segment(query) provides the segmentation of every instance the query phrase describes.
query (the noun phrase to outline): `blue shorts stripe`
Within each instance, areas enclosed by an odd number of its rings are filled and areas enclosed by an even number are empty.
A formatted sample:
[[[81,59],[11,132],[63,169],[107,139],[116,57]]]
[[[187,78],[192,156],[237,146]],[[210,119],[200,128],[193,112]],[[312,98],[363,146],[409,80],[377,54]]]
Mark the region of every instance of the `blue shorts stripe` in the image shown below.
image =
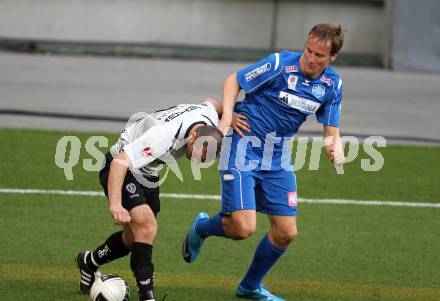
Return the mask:
[[[244,209],[243,198],[243,187],[242,178],[241,174],[239,170],[235,168],[231,168],[231,169],[236,171],[238,173],[239,177],[240,196],[240,206],[241,204],[240,208],[243,209]]]

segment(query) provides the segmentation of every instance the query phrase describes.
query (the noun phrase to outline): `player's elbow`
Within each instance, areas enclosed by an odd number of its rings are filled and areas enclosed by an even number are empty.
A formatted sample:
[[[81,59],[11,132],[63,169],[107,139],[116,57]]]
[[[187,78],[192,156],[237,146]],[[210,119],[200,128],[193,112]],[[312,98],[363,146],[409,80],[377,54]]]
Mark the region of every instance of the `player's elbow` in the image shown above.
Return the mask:
[[[122,152],[118,154],[118,155],[110,164],[111,167],[115,166],[127,168],[131,168],[132,167],[132,163],[129,158],[127,154],[124,152]]]

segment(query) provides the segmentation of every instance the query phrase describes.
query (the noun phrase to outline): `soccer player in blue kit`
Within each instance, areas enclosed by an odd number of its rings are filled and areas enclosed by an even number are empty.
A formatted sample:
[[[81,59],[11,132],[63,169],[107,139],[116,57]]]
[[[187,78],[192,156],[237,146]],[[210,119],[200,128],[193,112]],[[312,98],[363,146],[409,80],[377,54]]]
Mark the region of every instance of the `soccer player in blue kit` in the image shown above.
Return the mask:
[[[226,79],[223,91],[223,114],[218,127],[225,135],[232,123],[234,130],[230,152],[221,156],[230,155],[221,172],[222,194],[222,206],[220,214],[210,217],[203,211],[196,216],[182,246],[182,255],[185,261],[192,262],[197,258],[204,240],[210,236],[217,236],[239,240],[252,236],[256,229],[256,211],[266,214],[270,222],[270,228],[257,247],[250,267],[236,289],[237,297],[257,300],[278,301],[283,299],[270,293],[262,282],[266,274],[283,254],[297,235],[296,214],[296,179],[291,164],[291,156],[283,155],[284,143],[293,136],[308,116],[315,114],[319,123],[323,124],[326,141],[324,149],[329,159],[336,164],[342,164],[344,160],[343,150],[339,132],[339,119],[343,88],[340,76],[328,65],[335,60],[343,42],[343,35],[340,24],[317,24],[310,32],[303,52],[284,51],[270,55],[262,60],[231,75]],[[244,100],[236,103],[240,88],[246,92]]]

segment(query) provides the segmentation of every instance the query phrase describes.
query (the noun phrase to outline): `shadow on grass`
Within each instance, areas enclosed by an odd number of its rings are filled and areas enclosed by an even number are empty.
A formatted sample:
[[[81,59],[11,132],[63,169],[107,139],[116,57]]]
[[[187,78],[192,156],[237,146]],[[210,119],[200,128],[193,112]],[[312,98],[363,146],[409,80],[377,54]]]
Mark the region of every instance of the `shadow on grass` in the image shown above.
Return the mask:
[[[155,288],[156,301],[162,301],[165,295],[166,295],[165,301],[187,301],[206,300],[213,301],[236,300],[242,300],[235,297],[234,288],[227,289],[221,288],[195,288],[191,287],[169,286],[159,286]]]

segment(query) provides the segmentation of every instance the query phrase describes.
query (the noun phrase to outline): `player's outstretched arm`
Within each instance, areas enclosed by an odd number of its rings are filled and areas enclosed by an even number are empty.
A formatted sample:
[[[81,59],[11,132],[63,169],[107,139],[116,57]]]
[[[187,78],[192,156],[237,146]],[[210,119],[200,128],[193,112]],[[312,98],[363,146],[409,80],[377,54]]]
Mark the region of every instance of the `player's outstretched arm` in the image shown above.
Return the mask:
[[[108,181],[108,186],[109,208],[113,219],[115,223],[120,224],[128,223],[131,219],[129,213],[126,209],[122,207],[121,190],[127,171],[131,164],[129,159],[125,153],[126,152],[122,152],[111,162]]]
[[[340,136],[340,132],[339,128],[330,126],[324,126],[324,146],[326,154],[330,161],[334,162],[336,165],[340,165],[344,163],[345,159],[343,147],[342,142]]]
[[[223,97],[222,101],[223,105],[223,111],[221,119],[218,128],[225,136],[231,124],[233,116],[233,112],[234,106],[240,90],[240,87],[237,80],[236,73],[233,73],[226,78],[223,90]]]

